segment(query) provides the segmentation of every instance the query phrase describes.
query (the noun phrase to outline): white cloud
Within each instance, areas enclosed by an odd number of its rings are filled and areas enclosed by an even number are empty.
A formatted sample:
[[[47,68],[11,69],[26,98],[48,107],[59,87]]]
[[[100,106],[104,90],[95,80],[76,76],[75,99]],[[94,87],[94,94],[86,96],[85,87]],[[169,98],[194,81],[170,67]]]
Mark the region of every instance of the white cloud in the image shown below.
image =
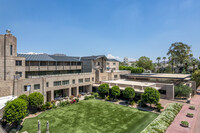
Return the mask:
[[[109,54],[108,53],[107,58],[116,59],[120,61],[123,61],[125,59],[123,58],[118,56],[114,56],[111,54]],[[136,59],[128,57],[128,61],[136,61]]]
[[[40,54],[45,54],[43,53],[37,53],[33,52],[30,52],[26,53],[19,53],[22,54],[33,54],[31,55]]]

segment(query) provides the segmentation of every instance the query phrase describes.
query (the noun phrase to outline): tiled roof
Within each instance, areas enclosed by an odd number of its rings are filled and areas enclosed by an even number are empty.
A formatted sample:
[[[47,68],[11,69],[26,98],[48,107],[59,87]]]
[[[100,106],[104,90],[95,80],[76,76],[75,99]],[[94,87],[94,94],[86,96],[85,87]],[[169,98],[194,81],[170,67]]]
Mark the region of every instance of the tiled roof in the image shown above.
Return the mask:
[[[107,61],[119,62],[121,62],[115,59],[110,59],[112,58],[109,59],[108,57]]]
[[[79,61],[79,57],[63,56],[62,56],[58,55],[60,56],[54,55],[48,55],[57,61],[75,61],[75,62]]]
[[[28,61],[57,61],[51,57],[47,54],[17,54],[18,57],[25,57],[25,60]]]
[[[91,60],[101,58],[106,58],[106,59],[108,58],[104,55],[99,55],[95,56],[89,56],[81,57],[81,60]]]
[[[25,57],[25,60],[28,61],[75,61],[75,62],[79,61],[79,57],[74,57],[62,55],[56,55],[40,54],[17,54],[18,57]]]

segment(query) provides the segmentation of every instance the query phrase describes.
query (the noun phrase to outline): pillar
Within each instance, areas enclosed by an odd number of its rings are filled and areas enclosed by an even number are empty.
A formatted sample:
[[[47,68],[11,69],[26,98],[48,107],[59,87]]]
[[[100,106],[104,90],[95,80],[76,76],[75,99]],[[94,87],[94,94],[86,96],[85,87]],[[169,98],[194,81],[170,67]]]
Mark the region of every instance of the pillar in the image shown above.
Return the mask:
[[[54,90],[52,90],[51,93],[51,101],[54,100]]]

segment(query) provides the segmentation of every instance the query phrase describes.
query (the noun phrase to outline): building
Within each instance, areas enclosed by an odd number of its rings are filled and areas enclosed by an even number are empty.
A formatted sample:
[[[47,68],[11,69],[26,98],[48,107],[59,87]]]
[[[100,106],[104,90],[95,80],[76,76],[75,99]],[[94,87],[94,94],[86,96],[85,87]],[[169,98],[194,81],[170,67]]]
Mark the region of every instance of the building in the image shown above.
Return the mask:
[[[107,59],[106,64],[106,69],[109,70],[119,70],[119,61],[115,59]]]
[[[128,62],[128,57],[124,57],[124,63],[127,64]]]
[[[100,83],[100,81],[106,80],[119,79],[121,74],[127,74],[131,72],[127,71],[107,71],[106,67],[106,63],[107,59],[105,55],[78,57],[67,56],[62,54],[48,55],[50,54],[21,54],[17,53],[17,38],[10,33],[8,30],[6,35],[0,35],[0,97],[17,96],[24,94],[29,94],[33,92],[39,92],[43,94],[45,101],[50,101],[71,96],[72,95],[76,96],[79,94],[92,92],[92,88],[94,83]]]
[[[144,73],[140,74],[129,74],[125,75],[124,79],[112,80],[103,81],[100,83],[108,83],[110,87],[115,86],[115,85],[119,86],[122,91],[127,87],[131,87],[135,89],[136,93],[143,93],[145,88],[147,87],[151,87],[156,89],[160,92],[161,96],[161,98],[168,99],[174,99],[174,89],[175,85],[182,83],[191,87],[193,91],[192,93],[193,95],[196,94],[196,83],[193,81],[191,81],[191,75],[189,74],[170,74],[152,73]],[[99,85],[100,84],[95,85],[98,87]]]

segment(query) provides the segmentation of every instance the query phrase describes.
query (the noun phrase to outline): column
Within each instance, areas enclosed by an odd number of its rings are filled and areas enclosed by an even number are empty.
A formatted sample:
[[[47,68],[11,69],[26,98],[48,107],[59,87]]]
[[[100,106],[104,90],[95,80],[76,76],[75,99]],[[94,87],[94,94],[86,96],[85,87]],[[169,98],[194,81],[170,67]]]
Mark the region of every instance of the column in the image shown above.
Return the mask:
[[[51,93],[51,101],[54,100],[54,90],[52,90]]]
[[[68,95],[70,98],[71,94],[71,88],[68,88]]]

